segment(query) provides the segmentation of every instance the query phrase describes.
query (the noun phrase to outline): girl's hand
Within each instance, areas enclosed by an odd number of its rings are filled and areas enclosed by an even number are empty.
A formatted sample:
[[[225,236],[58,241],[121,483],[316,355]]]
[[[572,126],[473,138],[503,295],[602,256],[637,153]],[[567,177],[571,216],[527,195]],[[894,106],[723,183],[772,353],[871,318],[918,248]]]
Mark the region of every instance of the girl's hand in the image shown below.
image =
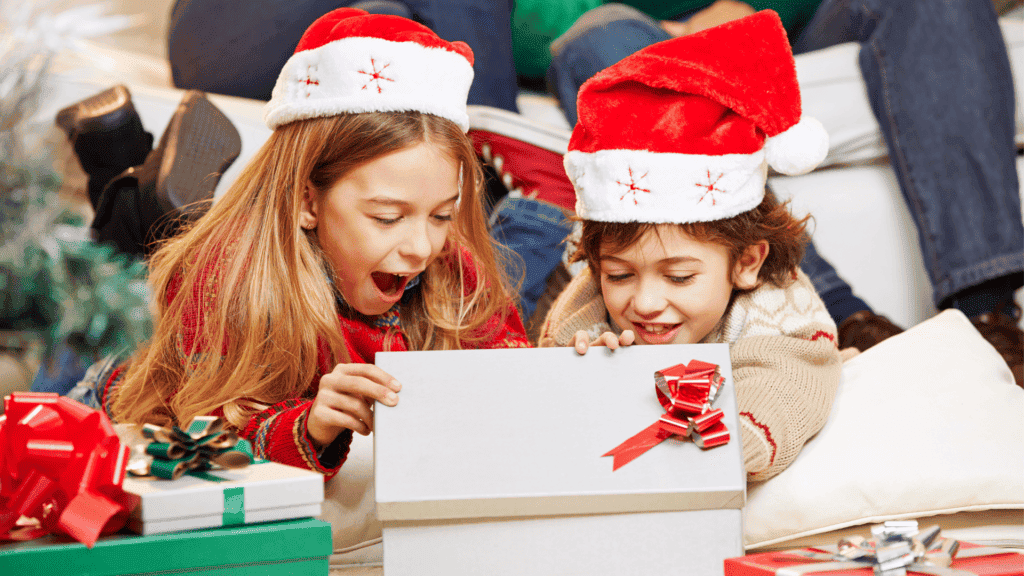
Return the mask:
[[[373,401],[379,401],[388,406],[396,406],[401,385],[396,379],[375,365],[369,364],[338,364],[333,371],[321,378],[318,391],[311,407],[307,421],[307,430],[318,450],[328,445],[346,428],[367,436],[373,429]]]
[[[628,346],[633,344],[635,339],[635,334],[630,330],[623,331],[617,338],[613,332],[605,332],[591,342],[589,335],[586,331],[580,330],[574,335],[574,347],[579,355],[585,355],[590,346],[605,346],[612,350],[616,349],[621,346]]]

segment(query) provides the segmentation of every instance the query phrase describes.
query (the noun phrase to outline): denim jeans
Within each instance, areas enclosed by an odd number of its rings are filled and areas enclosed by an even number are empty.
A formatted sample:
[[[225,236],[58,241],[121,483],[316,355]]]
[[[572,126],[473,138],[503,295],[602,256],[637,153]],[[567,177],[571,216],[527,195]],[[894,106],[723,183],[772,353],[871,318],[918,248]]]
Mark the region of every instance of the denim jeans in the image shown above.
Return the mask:
[[[506,196],[495,207],[491,217],[491,235],[504,251],[508,262],[506,270],[510,278],[523,278],[519,288],[520,308],[525,323],[535,312],[537,303],[546,290],[548,278],[561,261],[566,237],[572,232],[572,224],[561,209],[549,203],[529,198]]]
[[[348,6],[374,13],[398,15],[421,22],[447,41],[464,41],[473,49],[475,77],[468,96],[469,104],[486,105],[516,112],[517,85],[512,54],[510,25],[512,0],[362,0],[177,0],[172,8],[168,36],[168,52],[175,86],[268,101],[280,70],[293,52],[304,31],[317,18],[336,8]]]
[[[924,263],[932,284],[934,304],[944,308],[944,300],[959,291],[988,280],[1024,270],[1024,233],[1014,152],[1014,91],[1008,56],[992,3],[988,0],[825,0],[794,44],[797,54],[852,40],[861,44],[859,61],[872,107],[890,152],[891,163],[917,228]]]
[[[31,392],[52,392],[64,395],[81,380],[86,371],[95,359],[90,355],[81,355],[62,342],[43,363],[31,384]]]
[[[1024,270],[1024,233],[1014,153],[1014,95],[1008,57],[991,0],[824,0],[793,45],[796,54],[850,41],[861,43],[860,65],[873,108],[889,150],[892,165],[919,233],[919,241],[937,306],[957,292],[989,280]],[[669,37],[654,20],[630,8],[608,4],[589,12],[552,45],[553,59],[547,75],[550,87],[556,92],[571,125],[576,124],[575,97],[584,80],[636,50]],[[846,285],[837,272],[811,248],[802,266],[820,291]]]

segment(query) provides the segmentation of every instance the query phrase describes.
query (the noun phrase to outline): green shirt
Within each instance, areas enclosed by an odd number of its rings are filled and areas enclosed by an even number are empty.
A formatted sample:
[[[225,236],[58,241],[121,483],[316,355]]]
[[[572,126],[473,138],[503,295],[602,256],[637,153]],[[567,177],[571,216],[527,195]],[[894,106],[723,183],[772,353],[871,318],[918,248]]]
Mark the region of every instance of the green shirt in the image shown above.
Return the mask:
[[[607,2],[600,0],[516,0],[512,16],[512,32],[513,54],[517,73],[522,76],[538,78],[543,77],[550,63],[551,56],[548,48],[553,40],[566,31],[585,12]],[[742,0],[757,10],[772,9],[777,12],[791,40],[797,36],[813,15],[822,0]],[[672,19],[682,14],[700,9],[712,3],[708,0],[620,0],[620,2],[632,6],[658,20]]]

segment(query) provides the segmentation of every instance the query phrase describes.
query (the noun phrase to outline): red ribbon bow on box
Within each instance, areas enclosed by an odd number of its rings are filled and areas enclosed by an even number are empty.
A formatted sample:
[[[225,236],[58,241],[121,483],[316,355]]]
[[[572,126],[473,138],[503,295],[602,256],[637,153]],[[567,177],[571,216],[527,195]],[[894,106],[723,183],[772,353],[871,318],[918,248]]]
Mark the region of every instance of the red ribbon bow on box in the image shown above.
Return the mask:
[[[613,472],[673,435],[691,437],[700,448],[707,449],[726,444],[730,438],[729,432],[722,421],[724,414],[721,409],[710,409],[725,380],[718,373],[718,365],[691,359],[690,364],[680,364],[655,372],[656,395],[665,412],[657,421],[602,456],[613,456]]]
[[[5,413],[0,419],[0,540],[28,540],[50,533],[64,533],[91,548],[100,535],[115,532],[125,524],[128,512],[138,503],[138,497],[121,490],[129,450],[119,439],[105,413],[53,393],[16,392],[4,398]],[[18,526],[28,519],[35,519],[39,526],[30,528]]]

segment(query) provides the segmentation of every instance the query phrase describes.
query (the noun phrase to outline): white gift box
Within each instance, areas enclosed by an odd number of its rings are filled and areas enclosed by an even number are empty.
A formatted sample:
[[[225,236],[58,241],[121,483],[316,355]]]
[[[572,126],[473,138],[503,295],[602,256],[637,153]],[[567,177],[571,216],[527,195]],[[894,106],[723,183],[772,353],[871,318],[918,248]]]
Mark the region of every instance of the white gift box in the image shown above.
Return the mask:
[[[377,353],[376,364],[403,383],[397,407],[375,406],[375,484],[378,516],[383,524],[383,562],[388,576],[445,574],[634,574],[676,573],[721,575],[723,559],[743,554],[741,512],[745,497],[745,481],[734,392],[727,344],[633,346],[613,351],[598,347],[581,357],[568,348]],[[687,439],[669,438],[614,472],[611,458],[601,456],[658,420],[664,411],[656,398],[654,372],[695,359],[718,365],[726,382],[713,407],[723,409],[731,438],[729,444],[704,451]]]
[[[132,512],[128,524],[130,529],[143,535],[299,518],[320,516],[324,494],[324,478],[322,474],[300,468],[263,460],[240,469],[206,471],[197,475],[187,474],[174,481],[153,477],[134,477],[128,474],[123,483],[123,490],[140,496],[140,503]]]

